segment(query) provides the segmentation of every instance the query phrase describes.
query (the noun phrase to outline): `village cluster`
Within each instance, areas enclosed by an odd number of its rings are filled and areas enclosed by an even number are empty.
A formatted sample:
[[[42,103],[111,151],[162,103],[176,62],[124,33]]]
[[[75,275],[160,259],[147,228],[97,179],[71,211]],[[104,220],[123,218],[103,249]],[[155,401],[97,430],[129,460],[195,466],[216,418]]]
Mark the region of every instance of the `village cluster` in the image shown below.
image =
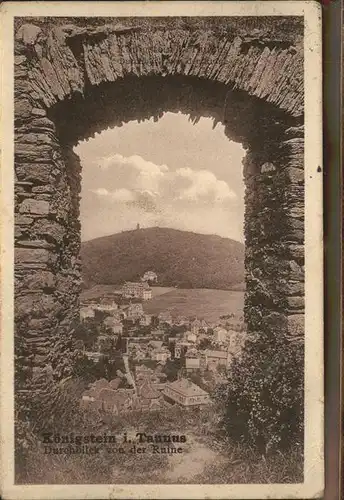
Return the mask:
[[[83,407],[106,411],[117,414],[121,414],[136,410],[143,411],[159,410],[175,405],[187,408],[201,407],[211,402],[211,392],[195,383],[193,375],[197,374],[201,381],[203,375],[210,372],[218,380],[224,377],[235,357],[239,356],[245,341],[245,328],[242,319],[235,320],[233,314],[222,315],[216,322],[210,322],[198,317],[174,316],[168,311],[162,311],[154,315],[145,313],[144,302],[153,298],[151,285],[157,283],[157,275],[152,271],[147,271],[139,282],[126,282],[117,290],[104,295],[96,301],[92,300],[85,301],[81,304],[80,315],[81,323],[97,324],[98,334],[92,348],[85,348],[85,353],[88,359],[96,363],[103,359],[109,341],[116,346],[116,351],[121,357],[123,369],[116,371],[116,376],[110,380],[103,377],[93,382],[83,394],[81,403]]]

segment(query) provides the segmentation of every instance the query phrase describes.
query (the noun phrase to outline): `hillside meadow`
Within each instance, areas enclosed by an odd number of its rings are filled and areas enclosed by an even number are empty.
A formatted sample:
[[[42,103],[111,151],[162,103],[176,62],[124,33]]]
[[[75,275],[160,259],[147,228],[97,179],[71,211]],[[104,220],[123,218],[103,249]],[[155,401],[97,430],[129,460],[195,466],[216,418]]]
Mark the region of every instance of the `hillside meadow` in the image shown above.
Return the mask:
[[[174,289],[163,293],[159,293],[149,301],[143,303],[144,310],[149,314],[158,314],[162,311],[169,311],[174,316],[195,316],[212,322],[218,320],[221,315],[225,315],[231,313],[238,317],[243,316],[244,296],[244,292],[240,291],[215,290],[211,289]]]
[[[164,311],[169,311],[174,316],[184,316],[191,317],[196,316],[210,322],[217,321],[220,316],[232,313],[237,318],[243,315],[244,297],[244,291],[238,291],[219,290],[209,289],[180,289],[168,287],[152,287],[153,298],[143,303],[144,311],[148,314],[156,315]],[[102,296],[118,290],[118,287],[110,285],[98,285],[82,293],[81,299],[96,300]]]

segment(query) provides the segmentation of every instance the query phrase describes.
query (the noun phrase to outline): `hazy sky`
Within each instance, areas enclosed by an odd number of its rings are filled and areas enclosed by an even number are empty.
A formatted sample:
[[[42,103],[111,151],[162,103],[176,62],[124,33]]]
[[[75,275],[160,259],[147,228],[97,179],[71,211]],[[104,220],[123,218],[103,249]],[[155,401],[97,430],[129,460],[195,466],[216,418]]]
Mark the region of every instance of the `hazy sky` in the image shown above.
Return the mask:
[[[224,134],[224,127],[219,123],[213,131],[212,119],[202,118],[195,126],[182,114],[166,113],[157,123],[152,120],[139,123],[134,121],[120,127],[106,130],[94,138],[80,143],[75,149],[82,162],[81,220],[83,241],[97,237],[135,228],[137,223],[142,227],[161,226],[207,234],[214,234],[243,241],[244,188],[242,169],[243,149],[240,144],[229,141]]]

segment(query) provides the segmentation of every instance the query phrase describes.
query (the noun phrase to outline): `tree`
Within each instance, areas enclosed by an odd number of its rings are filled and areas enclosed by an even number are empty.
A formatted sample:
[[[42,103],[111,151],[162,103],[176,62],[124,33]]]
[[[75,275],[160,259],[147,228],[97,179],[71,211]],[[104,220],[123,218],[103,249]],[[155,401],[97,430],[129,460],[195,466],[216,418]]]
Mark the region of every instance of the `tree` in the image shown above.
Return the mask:
[[[303,369],[304,361],[303,346],[295,343],[290,343],[282,334],[271,337],[261,334],[255,339],[247,341],[241,357],[235,358],[228,373],[226,382],[217,387],[215,395],[219,405],[223,412],[223,427],[229,436],[236,441],[244,441],[256,447],[260,452],[264,454],[273,449],[285,450],[296,444],[302,450],[303,442],[303,404],[304,376]]]
[[[227,370],[225,366],[220,364],[218,365],[217,365],[216,369],[219,374],[220,375],[222,376],[226,374]]]
[[[204,350],[210,347],[211,345],[211,340],[208,338],[202,338],[199,344],[199,348],[200,350]]]
[[[80,357],[75,363],[73,369],[73,375],[77,377],[83,378],[83,379],[88,381],[92,381],[96,379],[96,376],[94,372],[95,363],[84,355],[84,356]]]
[[[159,326],[159,318],[155,315],[153,315],[151,319],[151,324],[153,328],[155,328]]]
[[[164,364],[163,373],[165,373],[167,377],[167,380],[171,382],[177,380],[179,371],[181,368],[181,363],[180,359],[176,359],[172,360],[167,360],[165,366]]]

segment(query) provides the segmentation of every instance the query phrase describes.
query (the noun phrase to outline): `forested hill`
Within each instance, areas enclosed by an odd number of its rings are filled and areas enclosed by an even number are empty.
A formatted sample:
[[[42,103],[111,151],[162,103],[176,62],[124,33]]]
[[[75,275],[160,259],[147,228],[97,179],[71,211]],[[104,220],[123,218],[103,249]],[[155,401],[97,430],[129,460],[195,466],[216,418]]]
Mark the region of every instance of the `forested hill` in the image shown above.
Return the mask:
[[[153,227],[123,232],[87,241],[82,243],[81,251],[84,287],[88,288],[97,284],[120,284],[127,280],[137,280],[148,270],[153,270],[158,274],[158,286],[176,286],[182,288],[204,288],[225,289],[238,288],[244,281],[244,245],[234,240],[212,235],[206,235],[166,228]]]

